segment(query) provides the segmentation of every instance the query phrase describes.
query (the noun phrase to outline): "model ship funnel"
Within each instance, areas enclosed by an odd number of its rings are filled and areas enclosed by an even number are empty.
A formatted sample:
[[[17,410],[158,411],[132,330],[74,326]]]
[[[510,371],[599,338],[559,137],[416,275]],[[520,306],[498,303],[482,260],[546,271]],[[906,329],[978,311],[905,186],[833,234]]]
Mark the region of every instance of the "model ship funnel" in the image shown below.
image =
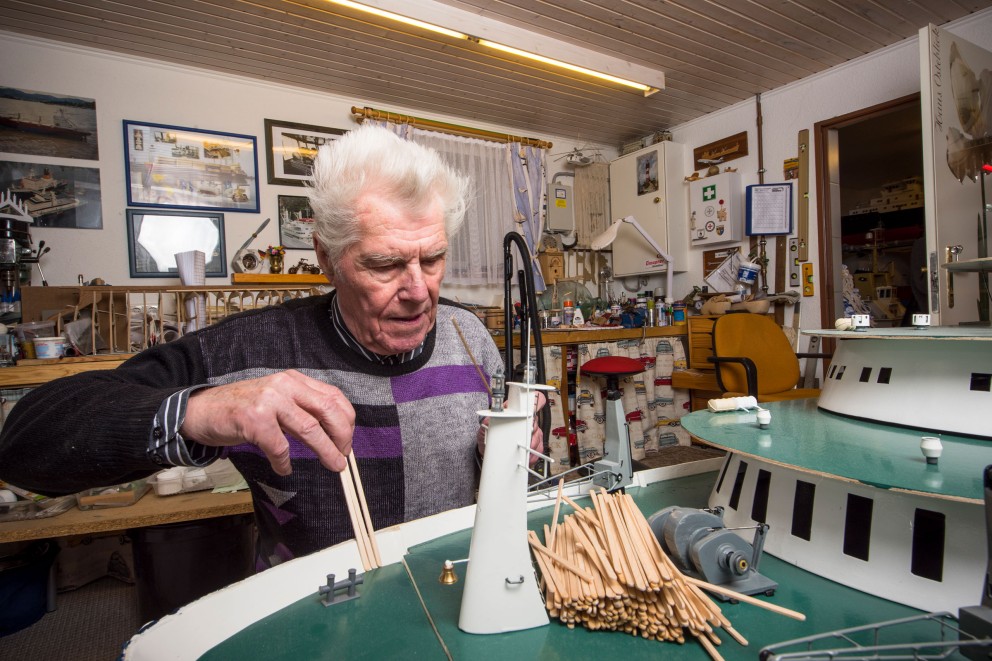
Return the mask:
[[[527,469],[537,389],[553,390],[550,386],[510,383],[505,410],[479,411],[480,415],[490,417],[475,519],[458,627],[469,633],[487,634],[527,629],[545,625],[549,622],[531,559],[527,536]]]

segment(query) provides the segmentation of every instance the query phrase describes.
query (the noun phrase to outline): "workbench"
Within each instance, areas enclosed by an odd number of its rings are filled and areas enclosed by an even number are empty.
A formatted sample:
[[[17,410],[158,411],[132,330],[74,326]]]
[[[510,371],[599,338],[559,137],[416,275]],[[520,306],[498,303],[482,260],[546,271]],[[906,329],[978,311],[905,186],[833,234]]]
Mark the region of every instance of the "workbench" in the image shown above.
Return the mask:
[[[190,521],[223,516],[249,513],[253,511],[251,495],[247,490],[234,493],[215,493],[208,490],[160,497],[150,491],[133,505],[122,507],[97,508],[86,511],[75,508],[54,517],[5,522],[0,522],[0,543],[118,531],[135,528]]]

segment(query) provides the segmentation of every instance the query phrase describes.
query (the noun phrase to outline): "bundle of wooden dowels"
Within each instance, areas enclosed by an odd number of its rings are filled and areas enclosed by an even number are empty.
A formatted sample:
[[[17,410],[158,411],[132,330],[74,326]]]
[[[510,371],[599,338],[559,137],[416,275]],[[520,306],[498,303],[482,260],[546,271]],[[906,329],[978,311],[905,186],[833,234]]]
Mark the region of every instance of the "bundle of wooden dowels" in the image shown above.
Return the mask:
[[[340,474],[345,498],[360,557],[365,571],[381,567],[382,563],[363,487],[354,454],[350,452],[346,466]]]
[[[552,524],[544,526],[544,542],[531,530],[529,539],[540,572],[548,611],[571,628],[578,624],[592,630],[621,631],[646,638],[683,643],[689,637],[696,638],[714,660],[722,658],[715,648],[722,642],[717,630],[721,629],[743,646],[748,642],[732,626],[719,607],[702,590],[707,589],[799,619],[805,619],[802,614],[715,586],[682,574],[660,546],[647,521],[627,493],[591,492],[592,507],[583,508],[563,494],[560,483]],[[562,500],[574,510],[557,523]]]

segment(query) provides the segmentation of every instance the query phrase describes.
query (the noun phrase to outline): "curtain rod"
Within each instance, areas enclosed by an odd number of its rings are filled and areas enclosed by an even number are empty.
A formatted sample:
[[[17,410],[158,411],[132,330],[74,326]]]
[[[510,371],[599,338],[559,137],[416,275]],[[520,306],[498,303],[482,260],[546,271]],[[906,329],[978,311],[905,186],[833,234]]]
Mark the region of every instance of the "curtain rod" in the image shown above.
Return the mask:
[[[529,138],[442,122],[379,110],[369,107],[361,107],[353,106],[351,110],[358,122],[368,119],[372,119],[412,125],[415,127],[455,135],[480,138],[491,141],[507,143],[518,142],[525,145],[548,149],[552,147],[553,143],[535,138]]]

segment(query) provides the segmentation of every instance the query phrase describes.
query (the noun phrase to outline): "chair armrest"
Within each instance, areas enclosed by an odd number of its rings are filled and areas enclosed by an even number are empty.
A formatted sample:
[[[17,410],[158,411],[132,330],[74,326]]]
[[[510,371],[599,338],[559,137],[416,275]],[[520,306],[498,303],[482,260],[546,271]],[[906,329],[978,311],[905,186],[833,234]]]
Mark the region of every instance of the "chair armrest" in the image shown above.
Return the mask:
[[[832,358],[833,353],[796,353],[796,358],[821,358],[825,359],[828,358]]]
[[[757,397],[757,372],[755,364],[750,358],[744,357],[724,357],[710,356],[706,359],[714,364],[723,363],[737,363],[744,367],[747,383],[747,395]],[[726,392],[727,389],[723,386],[719,368],[716,371],[717,380],[720,388]]]

